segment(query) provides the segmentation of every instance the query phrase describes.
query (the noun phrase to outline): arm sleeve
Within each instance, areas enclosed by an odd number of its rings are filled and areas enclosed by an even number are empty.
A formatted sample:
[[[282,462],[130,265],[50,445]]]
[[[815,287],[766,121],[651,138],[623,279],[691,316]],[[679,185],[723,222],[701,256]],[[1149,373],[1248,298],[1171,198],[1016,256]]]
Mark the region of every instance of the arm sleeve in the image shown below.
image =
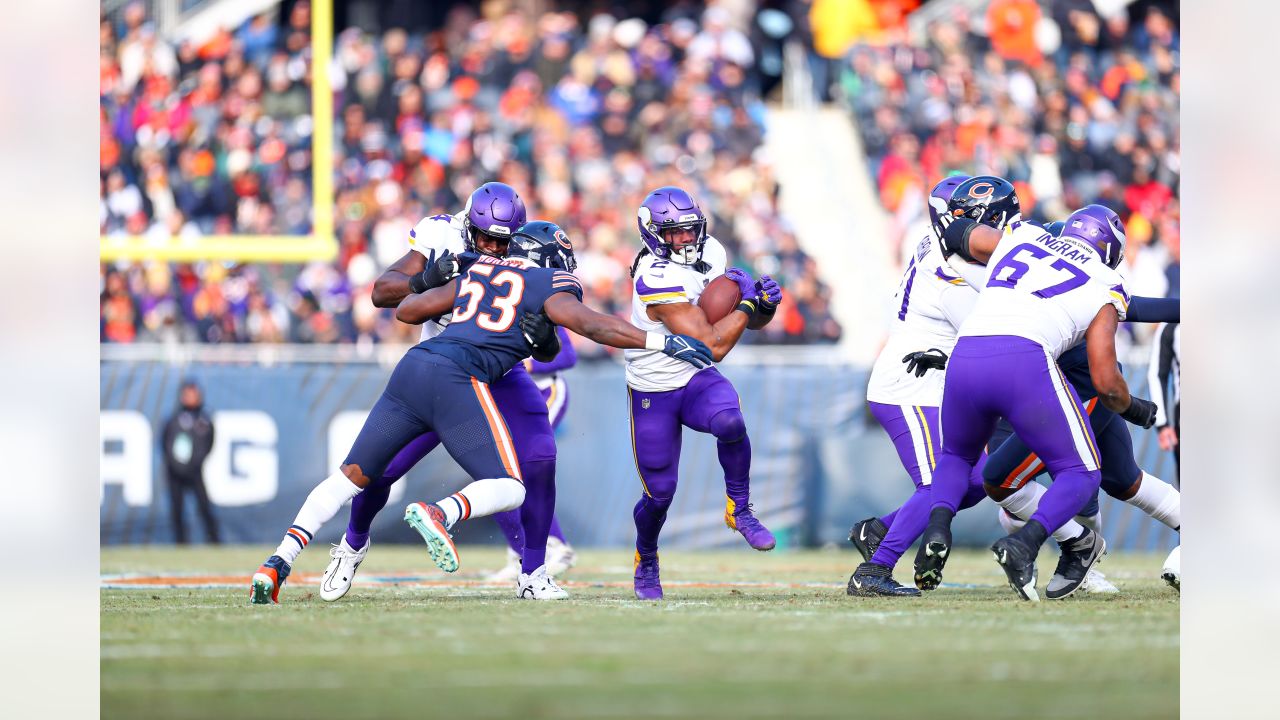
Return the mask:
[[[576,353],[567,330],[562,327],[557,327],[557,332],[561,345],[561,349],[554,359],[548,362],[542,362],[532,359],[529,371],[535,374],[549,374],[566,370],[576,365],[577,357]]]
[[[1117,283],[1109,287],[1108,296],[1108,302],[1114,306],[1117,312],[1119,321],[1127,321],[1130,304],[1130,296],[1125,289],[1122,283]]]
[[[989,270],[987,266],[968,262],[956,255],[952,255],[946,262],[970,287],[980,292],[985,285],[989,277]]]
[[[546,296],[549,297],[558,292],[566,292],[571,294],[581,301],[585,298],[582,284],[573,274],[563,271],[556,270],[553,274],[550,280],[550,288]]]
[[[1176,323],[1180,321],[1180,298],[1155,298],[1139,296],[1133,296],[1130,301],[1126,320],[1130,322],[1163,323]]]
[[[1171,370],[1173,357],[1173,340],[1175,324],[1162,324],[1157,331],[1157,341],[1153,344],[1152,355],[1148,368],[1148,381],[1152,401],[1156,403],[1157,411],[1155,423],[1158,428],[1169,424],[1166,408],[1166,390]]]

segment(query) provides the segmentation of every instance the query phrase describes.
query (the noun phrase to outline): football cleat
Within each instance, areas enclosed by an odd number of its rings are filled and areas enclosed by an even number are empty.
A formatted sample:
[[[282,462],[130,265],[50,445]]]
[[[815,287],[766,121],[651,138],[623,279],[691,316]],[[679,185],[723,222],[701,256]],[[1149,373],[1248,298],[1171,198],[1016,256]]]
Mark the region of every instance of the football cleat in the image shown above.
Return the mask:
[[[914,583],[919,590],[930,591],[936,589],[941,583],[943,570],[950,552],[952,541],[949,518],[953,515],[940,508],[931,513],[930,520],[922,536],[914,564]]]
[[[732,499],[727,499],[726,508],[724,519],[727,527],[740,533],[752,548],[761,551],[770,551],[776,546],[776,540],[774,536],[754,515],[750,504],[742,508],[738,508]]]
[[[659,575],[659,562],[656,554],[648,558],[643,558],[637,550],[635,556],[634,589],[637,600],[663,600],[663,592]]]
[[[271,555],[252,577],[251,586],[251,604],[278,604],[278,597],[280,589],[291,572],[291,566],[282,558],[276,555]]]
[[[553,536],[549,536],[547,546],[546,559],[547,573],[553,576],[560,576],[576,565],[576,553],[571,545]]]
[[[1180,545],[1173,549],[1165,561],[1163,565],[1160,577],[1171,587],[1180,593]]]
[[[877,517],[871,517],[857,523],[851,528],[848,539],[862,555],[864,562],[869,562],[888,532],[888,527]]]
[[[857,567],[850,578],[847,588],[847,594],[851,596],[866,597],[918,597],[922,594],[919,589],[901,585],[892,576],[892,569],[868,562],[864,562]]]
[[[521,573],[521,556],[513,550],[509,548],[507,550],[507,563],[501,568],[491,573],[486,579],[496,582],[514,582],[518,580]]]
[[[1084,535],[1075,540],[1060,544],[1061,554],[1054,573],[1047,586],[1045,594],[1048,599],[1064,599],[1080,588],[1085,581],[1089,571],[1106,554],[1106,542],[1099,533],[1085,528]]]
[[[339,544],[334,545],[330,552],[331,560],[324,572],[321,583],[320,596],[323,601],[333,602],[344,596],[350,589],[358,568],[365,558],[372,542],[367,540],[362,548],[358,551],[351,548],[344,535]]]
[[[1081,591],[1090,594],[1117,594],[1121,591],[1100,571],[1095,567],[1088,571],[1084,582],[1081,586]]]
[[[1036,589],[1037,573],[1035,562],[1038,548],[1032,548],[1016,534],[997,540],[991,547],[994,557],[1005,571],[1010,586],[1022,599],[1034,602],[1039,602],[1039,596]]]
[[[404,518],[405,522],[418,532],[426,542],[429,553],[437,566],[446,572],[455,572],[459,566],[459,560],[457,550],[445,526],[445,514],[439,507],[421,502],[416,502],[407,506]]]
[[[544,565],[527,574],[522,573],[518,576],[516,597],[520,599],[543,600],[559,600],[568,598],[569,594],[559,586],[548,573],[548,566]]]

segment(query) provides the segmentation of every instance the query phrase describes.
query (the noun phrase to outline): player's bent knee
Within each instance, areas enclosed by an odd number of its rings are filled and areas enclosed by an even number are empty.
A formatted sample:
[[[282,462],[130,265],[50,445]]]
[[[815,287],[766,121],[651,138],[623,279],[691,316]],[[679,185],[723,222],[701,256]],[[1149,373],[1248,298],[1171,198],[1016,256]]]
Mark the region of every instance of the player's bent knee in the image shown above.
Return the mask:
[[[996,502],[1000,502],[1006,499],[1017,491],[1017,488],[1005,487],[997,483],[986,481],[984,486],[987,496]]]
[[[364,473],[359,464],[355,463],[341,465],[341,469],[343,473],[353,484],[362,489],[367,488],[373,480]]]
[[[726,409],[717,413],[710,419],[709,426],[712,434],[721,442],[738,442],[746,436],[746,429],[745,420],[740,410],[736,409]]]

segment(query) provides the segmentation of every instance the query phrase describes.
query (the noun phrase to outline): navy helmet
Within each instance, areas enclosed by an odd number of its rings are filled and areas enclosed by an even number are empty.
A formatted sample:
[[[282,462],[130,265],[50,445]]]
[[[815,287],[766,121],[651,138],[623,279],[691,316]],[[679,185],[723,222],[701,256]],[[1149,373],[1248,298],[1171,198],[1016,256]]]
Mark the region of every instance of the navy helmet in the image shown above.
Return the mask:
[[[1015,189],[1012,184],[1000,177],[988,175],[971,177],[956,187],[947,205],[947,210],[954,218],[965,217],[987,226],[1002,230],[1009,224],[1020,217],[1020,205]]]
[[[518,228],[512,236],[507,253],[507,257],[525,257],[541,267],[563,270],[572,273],[576,270],[576,260],[572,245],[567,235],[558,225],[547,221],[536,220],[527,222]]]

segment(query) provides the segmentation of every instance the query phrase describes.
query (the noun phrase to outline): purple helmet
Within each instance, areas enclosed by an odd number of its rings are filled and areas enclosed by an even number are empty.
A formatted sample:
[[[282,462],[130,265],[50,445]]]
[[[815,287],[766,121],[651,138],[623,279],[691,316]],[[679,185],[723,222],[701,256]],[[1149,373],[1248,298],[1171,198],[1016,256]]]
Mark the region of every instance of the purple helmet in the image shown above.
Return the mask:
[[[1067,218],[1060,236],[1076,238],[1096,250],[1106,265],[1113,269],[1117,267],[1123,258],[1127,240],[1123,224],[1117,214],[1109,208],[1098,204],[1091,204],[1074,212]]]
[[[509,239],[527,219],[525,205],[514,189],[510,186],[500,182],[488,182],[477,188],[468,198],[464,211],[464,225],[466,229],[466,250],[474,252],[479,252],[475,246],[475,232],[481,232],[497,238]]]
[[[936,235],[940,238],[944,229],[939,220],[939,214],[948,212],[948,204],[952,197],[956,188],[962,183],[970,179],[970,175],[957,174],[946,177],[936,184],[929,195],[929,212],[931,223]]]
[[[672,186],[665,186],[654,190],[645,198],[637,212],[637,224],[642,238],[650,252],[657,257],[688,265],[700,262],[707,235],[707,219],[694,198],[685,190]],[[677,251],[662,236],[662,231],[680,228],[691,228],[695,230],[695,242]]]

